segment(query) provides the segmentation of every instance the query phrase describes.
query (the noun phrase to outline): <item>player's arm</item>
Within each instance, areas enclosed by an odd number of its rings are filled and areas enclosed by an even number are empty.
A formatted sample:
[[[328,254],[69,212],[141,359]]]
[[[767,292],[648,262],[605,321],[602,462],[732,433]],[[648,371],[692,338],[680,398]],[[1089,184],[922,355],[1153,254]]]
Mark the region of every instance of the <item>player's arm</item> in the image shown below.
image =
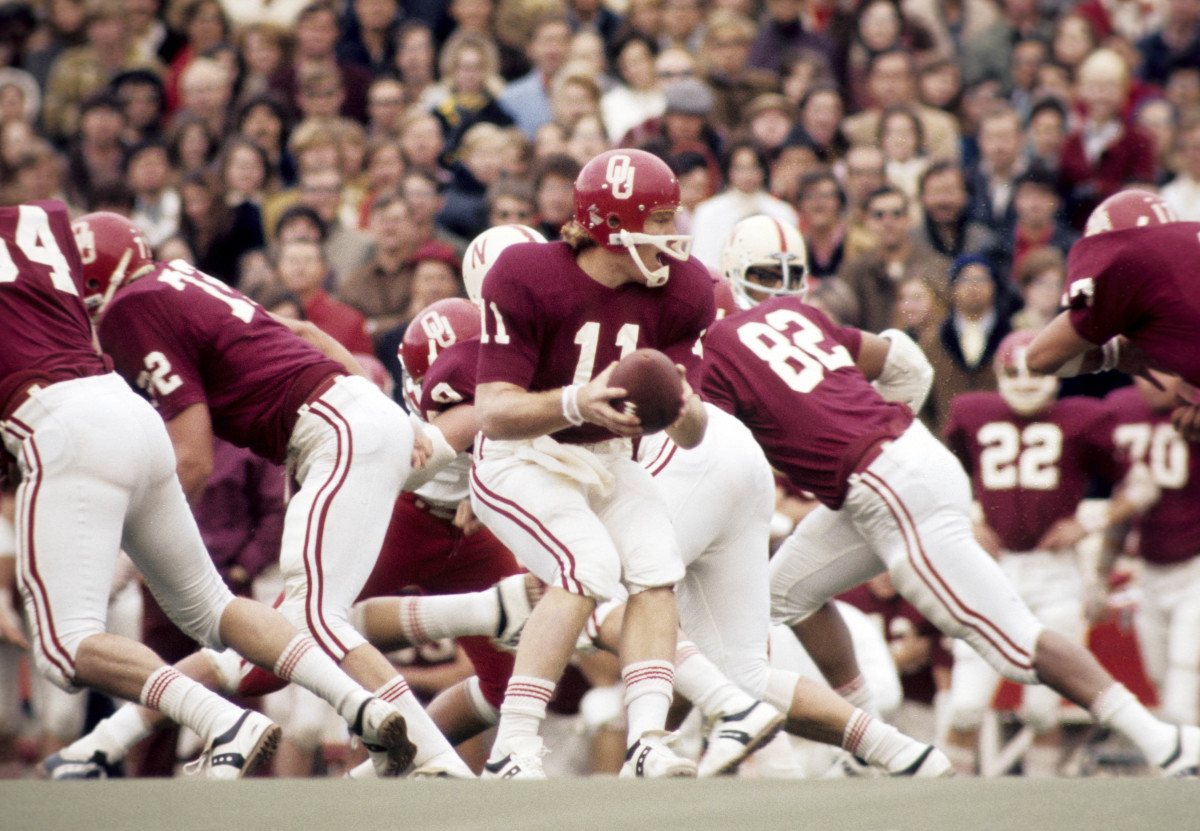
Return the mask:
[[[531,392],[509,382],[488,382],[479,385],[476,391],[476,403],[480,428],[488,438],[495,440],[510,440],[529,439],[588,422],[599,425],[618,435],[635,436],[642,432],[640,419],[619,412],[611,406],[611,400],[623,396],[627,390],[608,386],[608,380],[615,366],[615,362],[587,383],[538,392]]]
[[[933,384],[933,367],[918,345],[900,330],[888,329],[878,335],[863,331],[856,364],[885,400],[906,403],[914,413],[919,411],[924,404]]]
[[[427,483],[459,454],[470,447],[478,430],[474,404],[461,404],[442,412],[431,422],[427,423],[410,414],[410,418],[417,442],[423,445],[423,461],[419,466],[414,459],[411,471],[402,485],[402,490],[415,491]]]
[[[350,374],[367,377],[366,371],[347,349],[334,338],[309,321],[300,321],[282,317],[273,313],[269,313],[273,319],[285,325],[290,331],[318,349],[327,357],[342,364]]]
[[[1075,330],[1068,311],[1064,311],[1054,318],[1034,339],[1024,354],[1027,366],[1031,372],[1068,377],[1101,371],[1105,361],[1104,347],[1096,345],[1084,338]]]
[[[22,631],[17,614],[12,605],[11,600],[16,582],[16,561],[15,554],[0,553],[0,644],[9,643],[25,649],[30,647]]]
[[[190,504],[195,505],[200,500],[213,469],[214,459],[211,419],[208,407],[203,403],[196,403],[184,409],[165,424],[174,447],[177,465],[177,475]]]

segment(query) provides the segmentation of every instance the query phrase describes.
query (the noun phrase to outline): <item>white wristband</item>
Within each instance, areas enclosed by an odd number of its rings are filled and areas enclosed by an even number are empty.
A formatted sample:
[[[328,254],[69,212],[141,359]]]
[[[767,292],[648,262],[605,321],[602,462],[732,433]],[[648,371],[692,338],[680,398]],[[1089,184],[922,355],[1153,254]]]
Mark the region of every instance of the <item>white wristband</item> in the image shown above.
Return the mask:
[[[563,387],[561,398],[562,413],[565,419],[571,424],[575,426],[581,426],[585,421],[580,411],[578,403],[578,395],[579,389],[583,385],[575,384]]]
[[[1095,533],[1105,530],[1109,527],[1109,511],[1105,510],[1102,512],[1090,513],[1077,518],[1080,524],[1089,535]]]
[[[1107,341],[1101,346],[1102,356],[1102,364],[1096,372],[1101,372],[1114,370],[1118,365],[1120,358],[1120,343],[1119,338],[1115,337]]]

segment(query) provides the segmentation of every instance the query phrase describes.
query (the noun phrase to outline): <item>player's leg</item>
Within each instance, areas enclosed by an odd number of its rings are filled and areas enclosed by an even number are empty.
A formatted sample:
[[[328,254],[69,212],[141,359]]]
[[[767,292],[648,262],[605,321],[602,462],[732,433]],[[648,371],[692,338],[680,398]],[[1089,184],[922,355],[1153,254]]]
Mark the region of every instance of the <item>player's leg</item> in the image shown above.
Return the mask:
[[[1159,715],[1166,721],[1178,724],[1196,724],[1200,705],[1200,630],[1200,556],[1182,563],[1162,566],[1148,563],[1142,574],[1143,591],[1136,618],[1136,630],[1147,672],[1159,688]]]
[[[885,560],[898,590],[944,632],[968,641],[1005,677],[1025,684],[1044,682],[1069,700],[1089,710],[1097,721],[1122,733],[1135,742],[1146,758],[1171,775],[1194,772],[1200,761],[1200,728],[1177,729],[1152,717],[1124,686],[1116,682],[1089,651],[1069,638],[1045,628],[1022,601],[993,559],[975,541],[969,520],[968,479],[950,452],[917,422],[864,472],[859,483],[852,486],[844,508],[854,516],[857,526]]]
[[[598,599],[610,597],[620,589],[620,561],[609,534],[584,497],[581,487],[541,466],[502,453],[503,443],[488,443],[488,453],[472,468],[472,505],[477,516],[532,574],[548,585],[545,593],[534,609],[522,632],[512,675],[501,707],[498,733],[483,776],[507,778],[544,778],[540,759],[545,752],[539,733],[548,703],[574,649],[577,637]]]
[[[621,579],[628,592],[622,627],[619,655],[626,692],[628,752],[621,776],[655,777],[664,776],[696,776],[695,764],[677,756],[666,746],[666,721],[673,694],[678,616],[674,586],[685,574],[667,507],[649,474],[639,464],[615,454],[606,461],[617,482],[610,493],[592,503],[620,552]]]
[[[413,439],[412,428],[403,412],[364,378],[344,378],[301,410],[289,446],[299,456],[295,474],[301,486],[287,507],[280,561],[286,595],[280,609],[296,627],[306,629],[319,646],[340,665],[342,671],[402,714],[408,734],[392,720],[385,742],[368,741],[383,775],[397,775],[412,761],[419,765],[432,759],[455,755],[391,662],[355,629],[349,619],[350,608],[372,571],[387,530],[387,524],[409,464]],[[390,753],[379,753],[379,744],[392,748]]]

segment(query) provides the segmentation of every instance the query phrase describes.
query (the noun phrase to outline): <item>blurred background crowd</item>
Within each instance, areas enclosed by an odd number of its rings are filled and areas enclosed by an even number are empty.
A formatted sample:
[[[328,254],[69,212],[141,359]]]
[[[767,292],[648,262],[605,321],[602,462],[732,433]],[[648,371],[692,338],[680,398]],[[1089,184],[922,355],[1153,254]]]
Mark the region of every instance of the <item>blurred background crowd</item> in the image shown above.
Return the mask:
[[[357,354],[402,404],[396,349],[408,321],[429,303],[462,293],[461,260],[469,240],[493,224],[525,223],[553,240],[572,212],[572,183],[583,162],[611,147],[642,147],[664,158],[680,178],[684,204],[680,229],[696,236],[694,255],[718,274],[720,245],[737,220],[761,212],[800,228],[809,249],[810,299],[842,323],[873,331],[900,327],[916,338],[937,369],[934,391],[922,417],[940,432],[956,394],[997,388],[992,355],[1010,330],[1042,327],[1058,311],[1067,254],[1092,206],[1130,184],[1160,191],[1184,219],[1200,220],[1200,0],[409,0],[8,0],[0,3],[0,205],[56,197],[77,213],[108,209],[132,217],[163,259],[182,258],[280,313],[312,320]],[[212,516],[228,518],[236,504],[246,527],[271,529],[281,497],[236,449],[229,449],[227,491],[214,482]],[[269,538],[233,541],[224,573],[243,592],[272,561]],[[74,736],[83,713],[43,724],[39,755]],[[1111,374],[1064,383],[1064,394],[1102,395],[1130,380]],[[324,741],[324,721],[313,718],[296,773]],[[780,491],[780,524],[803,514],[805,499]],[[27,709],[31,692],[6,673],[3,693]],[[931,634],[921,664],[940,648]]]

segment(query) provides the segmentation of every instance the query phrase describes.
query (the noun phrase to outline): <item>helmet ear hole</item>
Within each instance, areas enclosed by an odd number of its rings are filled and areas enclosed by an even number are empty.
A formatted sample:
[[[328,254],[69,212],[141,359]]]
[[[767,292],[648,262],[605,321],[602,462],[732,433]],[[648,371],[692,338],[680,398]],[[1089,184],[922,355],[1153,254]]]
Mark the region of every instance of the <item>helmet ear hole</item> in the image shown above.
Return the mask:
[[[611,214],[606,218],[606,223],[610,229],[615,229],[619,228],[620,224],[620,219],[615,215]]]

